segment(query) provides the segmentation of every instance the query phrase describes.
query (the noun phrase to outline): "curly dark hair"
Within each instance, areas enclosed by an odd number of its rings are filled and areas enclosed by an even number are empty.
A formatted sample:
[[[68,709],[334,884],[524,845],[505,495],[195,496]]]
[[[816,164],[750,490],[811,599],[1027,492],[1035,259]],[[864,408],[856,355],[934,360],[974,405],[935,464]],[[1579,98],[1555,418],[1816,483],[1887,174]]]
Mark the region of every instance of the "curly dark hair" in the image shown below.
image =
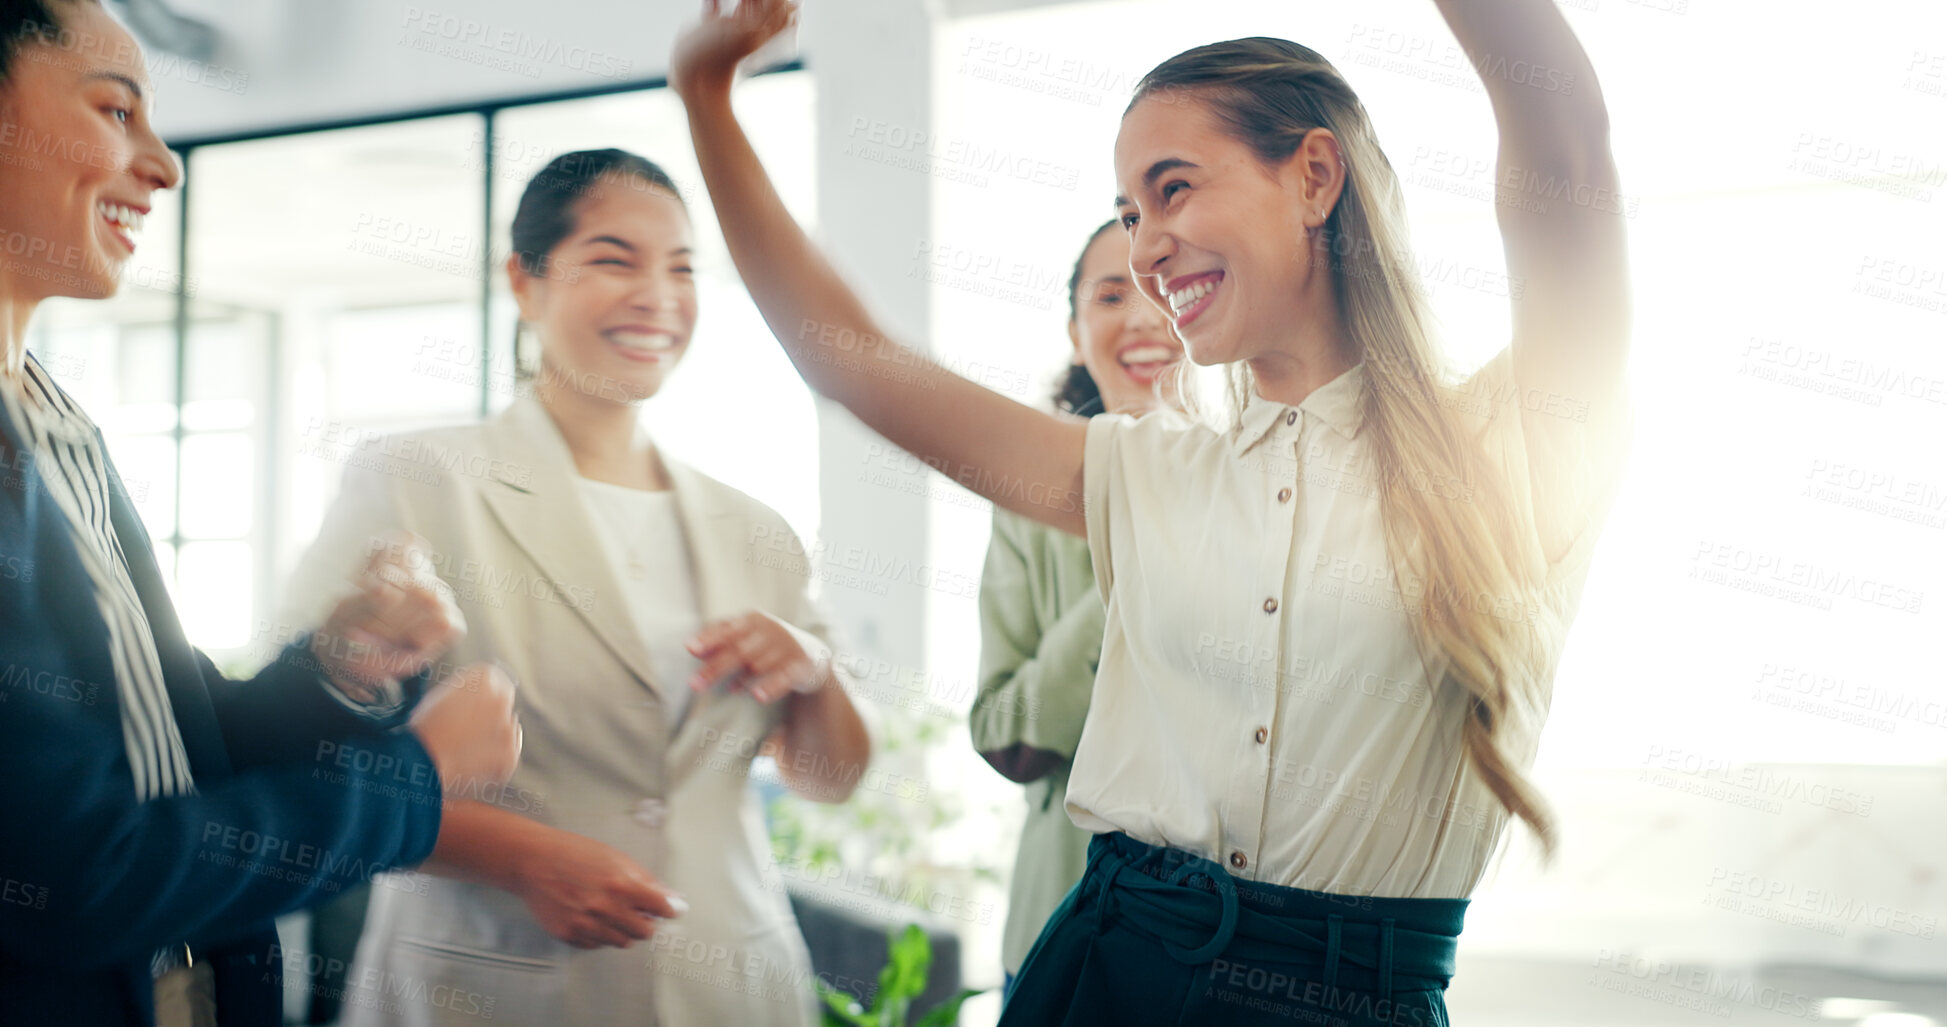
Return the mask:
[[[1053,402],[1058,410],[1081,416],[1092,416],[1105,412],[1099,386],[1084,365],[1076,363],[1070,365],[1054,393]],[[1068,284],[1071,325],[1079,318],[1083,267],[1088,249],[1108,231],[1119,227],[1118,221],[1112,218],[1093,231],[1075,261]]]
[[[0,81],[5,81],[24,45],[31,43],[58,44],[62,37],[63,27],[56,13],[58,8],[98,2],[98,0],[0,0]]]

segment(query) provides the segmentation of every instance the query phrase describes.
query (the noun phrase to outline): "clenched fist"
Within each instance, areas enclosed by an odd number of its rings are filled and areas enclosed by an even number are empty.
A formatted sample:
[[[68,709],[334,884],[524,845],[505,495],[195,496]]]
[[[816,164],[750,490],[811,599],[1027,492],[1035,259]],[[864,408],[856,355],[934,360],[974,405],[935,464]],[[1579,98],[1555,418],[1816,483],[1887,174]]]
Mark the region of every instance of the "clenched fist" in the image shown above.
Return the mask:
[[[495,666],[479,662],[456,672],[428,691],[415,709],[408,725],[431,755],[445,791],[450,794],[477,795],[482,785],[503,785],[517,768],[521,746],[521,731],[515,712],[515,690],[512,681]]]
[[[449,587],[434,574],[422,540],[408,536],[389,542],[375,552],[358,578],[359,591],[341,602],[311,640],[311,651],[329,682],[351,700],[372,706],[398,701],[396,682],[417,674],[465,636],[466,625]]]

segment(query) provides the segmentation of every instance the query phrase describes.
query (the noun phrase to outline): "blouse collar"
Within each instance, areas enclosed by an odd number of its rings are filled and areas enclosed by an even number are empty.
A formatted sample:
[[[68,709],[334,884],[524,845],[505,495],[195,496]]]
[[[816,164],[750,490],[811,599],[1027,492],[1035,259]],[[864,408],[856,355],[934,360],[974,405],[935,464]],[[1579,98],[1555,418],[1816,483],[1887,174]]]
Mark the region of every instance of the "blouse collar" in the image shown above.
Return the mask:
[[[1254,446],[1282,422],[1286,422],[1293,410],[1321,421],[1348,440],[1355,438],[1363,423],[1363,363],[1359,363],[1316,390],[1295,406],[1267,399],[1252,391],[1233,436],[1233,452],[1240,455]]]

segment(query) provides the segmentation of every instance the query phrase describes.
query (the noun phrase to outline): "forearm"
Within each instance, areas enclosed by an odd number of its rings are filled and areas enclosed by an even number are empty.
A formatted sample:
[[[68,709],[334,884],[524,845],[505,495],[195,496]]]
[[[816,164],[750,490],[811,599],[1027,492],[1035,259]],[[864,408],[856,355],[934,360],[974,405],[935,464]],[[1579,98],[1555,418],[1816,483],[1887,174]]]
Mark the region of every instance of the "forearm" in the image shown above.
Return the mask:
[[[1034,654],[1022,660],[990,655],[998,640],[984,647],[980,689],[968,719],[975,748],[1001,774],[1024,784],[1045,775],[1073,755],[1086,719],[1105,621],[1102,605],[1091,597],[1067,610],[1040,636]]]
[[[1581,151],[1596,149],[1606,158],[1609,119],[1592,63],[1557,6],[1549,0],[1436,0],[1437,7],[1480,77],[1495,112],[1505,160],[1512,151],[1533,163],[1552,155],[1578,159]]]
[[[1591,419],[1611,417],[1619,382],[1625,378],[1630,315],[1625,219],[1629,207],[1621,195],[1619,173],[1610,148],[1608,115],[1589,59],[1560,12],[1550,0],[1437,0],[1440,10],[1481,76],[1493,106],[1499,135],[1496,175],[1496,217],[1502,235],[1510,281],[1520,285],[1511,295],[1516,376],[1523,388],[1569,397],[1592,408]]]
[[[240,770],[316,758],[321,745],[336,741],[372,737],[404,721],[403,713],[381,720],[360,716],[332,697],[318,661],[300,644],[283,649],[278,659],[247,681],[223,679],[205,656],[197,654],[233,769]]]
[[[929,377],[948,374],[921,353],[888,340],[865,307],[792,217],[778,195],[734,113],[728,90],[711,90],[685,98],[696,154],[727,244],[747,288],[772,331],[807,382],[817,391],[851,408],[878,387],[911,387],[926,392],[939,388]],[[888,376],[886,367],[898,367],[899,377]]]
[[[795,693],[784,701],[789,704],[779,738],[778,766],[786,782],[799,794],[816,801],[836,803],[845,801],[856,787],[870,759],[870,741],[861,718],[835,675],[828,668],[818,689],[808,693]]]
[[[442,816],[438,780],[422,747],[407,736],[392,736],[341,760],[327,757],[314,766],[288,765],[203,783],[198,792],[140,802],[123,781],[127,765],[93,765],[76,752],[11,760],[8,777],[23,795],[0,834],[0,857],[7,877],[34,884],[45,898],[45,910],[0,912],[0,952],[10,959],[81,966],[107,965],[176,941],[219,945],[266,919],[314,904],[378,872],[417,864],[430,850]]]
[[[552,828],[510,811],[475,801],[447,802],[434,850],[422,870],[445,877],[492,886],[510,892],[518,891],[526,858]]]
[[[1079,535],[1085,530],[1079,500],[1084,427],[1063,422],[948,371],[919,351],[889,340],[853,292],[787,212],[732,111],[727,90],[695,87],[685,98],[696,151],[723,234],[748,291],[800,373],[815,390],[843,405],[868,426],[939,472],[1004,507]]]

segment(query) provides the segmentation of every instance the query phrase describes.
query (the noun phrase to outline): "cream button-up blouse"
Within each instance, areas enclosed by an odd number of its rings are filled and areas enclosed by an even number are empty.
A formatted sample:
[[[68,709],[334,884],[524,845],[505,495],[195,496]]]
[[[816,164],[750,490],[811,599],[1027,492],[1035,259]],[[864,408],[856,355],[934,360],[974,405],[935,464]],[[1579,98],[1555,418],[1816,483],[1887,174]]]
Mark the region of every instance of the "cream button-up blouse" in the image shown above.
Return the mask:
[[[1466,898],[1481,877],[1509,817],[1464,758],[1461,730],[1467,698],[1436,655],[1423,659],[1408,617],[1420,590],[1398,579],[1388,554],[1360,404],[1363,364],[1316,390],[1295,408],[1253,396],[1235,428],[1222,433],[1170,413],[1092,418],[1084,451],[1088,538],[1108,617],[1093,701],[1075,757],[1065,806],[1076,825],[1094,832],[1117,831],[1213,859],[1243,879],[1333,893],[1418,898]],[[1532,620],[1551,680],[1625,452],[1626,429],[1596,429],[1583,410],[1526,396],[1513,383],[1511,351],[1504,351],[1457,392],[1456,406],[1509,480],[1521,553],[1547,586],[1531,600],[1501,603],[1495,614]],[[1536,717],[1509,746],[1524,766],[1532,757],[1540,725]],[[1466,502],[1467,483],[1420,482],[1450,499]]]

